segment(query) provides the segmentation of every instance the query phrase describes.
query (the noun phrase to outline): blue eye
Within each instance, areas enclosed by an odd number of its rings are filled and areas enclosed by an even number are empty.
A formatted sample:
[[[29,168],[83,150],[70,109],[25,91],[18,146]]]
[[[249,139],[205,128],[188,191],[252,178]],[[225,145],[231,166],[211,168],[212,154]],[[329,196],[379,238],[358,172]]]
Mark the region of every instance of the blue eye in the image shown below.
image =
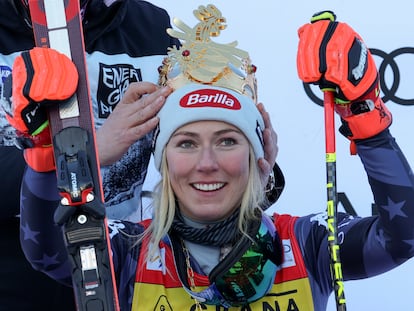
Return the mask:
[[[196,145],[195,144],[193,141],[189,140],[184,140],[186,141],[182,141],[177,144],[178,147],[186,149],[192,148]]]
[[[236,144],[237,143],[235,139],[231,138],[225,138],[221,140],[220,143],[221,145],[228,146],[232,146]]]

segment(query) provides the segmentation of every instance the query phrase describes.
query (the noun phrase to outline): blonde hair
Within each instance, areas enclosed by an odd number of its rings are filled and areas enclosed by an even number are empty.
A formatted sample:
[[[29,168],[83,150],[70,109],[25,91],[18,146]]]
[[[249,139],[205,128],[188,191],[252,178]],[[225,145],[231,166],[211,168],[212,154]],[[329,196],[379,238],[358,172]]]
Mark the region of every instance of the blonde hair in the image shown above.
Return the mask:
[[[177,202],[170,181],[168,170],[168,165],[166,158],[165,148],[164,147],[161,163],[161,181],[156,185],[153,207],[154,215],[150,225],[145,231],[143,236],[150,236],[151,245],[155,246],[148,254],[149,257],[153,255],[162,239],[169,231],[173,222],[177,206]],[[261,183],[259,169],[254,152],[252,147],[250,147],[249,166],[249,175],[248,182],[241,201],[240,209],[240,213],[238,221],[238,229],[244,234],[246,234],[248,221],[258,217],[255,213],[255,209],[260,207],[265,198],[264,188]]]

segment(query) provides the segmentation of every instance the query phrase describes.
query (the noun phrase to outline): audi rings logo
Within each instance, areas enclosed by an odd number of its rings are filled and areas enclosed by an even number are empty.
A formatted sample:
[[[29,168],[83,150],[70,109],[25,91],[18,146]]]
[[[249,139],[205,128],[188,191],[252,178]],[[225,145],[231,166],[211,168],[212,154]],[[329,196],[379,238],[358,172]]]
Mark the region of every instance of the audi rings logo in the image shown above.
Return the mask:
[[[412,92],[413,96],[408,96],[411,98],[404,98],[399,95],[398,91],[400,87],[407,77],[402,80],[401,72],[403,68],[400,60],[402,56],[410,55],[414,57],[414,47],[402,47],[388,53],[378,49],[370,49],[370,51],[376,60],[380,60],[380,63],[376,62],[378,68],[380,80],[380,85],[382,93],[382,98],[385,103],[389,101],[401,105],[414,105],[414,91]],[[314,90],[311,85],[303,83],[304,89],[309,98],[318,105],[323,106],[323,100],[316,96]],[[411,74],[413,74],[413,70],[405,70]],[[414,80],[412,77],[410,81]]]

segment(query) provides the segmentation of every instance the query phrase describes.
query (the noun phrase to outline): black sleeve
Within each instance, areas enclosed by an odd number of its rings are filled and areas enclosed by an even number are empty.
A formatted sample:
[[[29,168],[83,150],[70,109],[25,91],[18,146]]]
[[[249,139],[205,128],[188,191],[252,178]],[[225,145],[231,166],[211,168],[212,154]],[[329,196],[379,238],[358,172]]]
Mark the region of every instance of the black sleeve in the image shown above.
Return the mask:
[[[263,210],[267,209],[277,201],[281,194],[285,186],[285,179],[282,171],[278,165],[276,162],[273,168],[273,176],[269,177],[269,179],[268,183],[266,187],[266,200],[262,206]]]
[[[23,152],[14,146],[0,146],[0,174],[2,182],[0,189],[0,196],[2,199],[2,205],[0,209],[0,220],[2,220],[13,217],[19,214],[20,191],[23,173],[26,164],[23,157]]]

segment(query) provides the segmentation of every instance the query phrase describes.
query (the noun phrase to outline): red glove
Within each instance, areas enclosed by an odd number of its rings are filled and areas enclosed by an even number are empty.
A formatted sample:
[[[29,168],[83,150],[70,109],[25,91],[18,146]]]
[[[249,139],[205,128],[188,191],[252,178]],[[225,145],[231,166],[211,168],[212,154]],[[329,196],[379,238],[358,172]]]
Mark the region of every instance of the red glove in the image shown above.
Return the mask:
[[[33,48],[32,50],[24,52],[14,60],[12,75],[12,82],[5,83],[5,87],[12,87],[12,100],[7,100],[5,109],[6,111],[6,117],[9,122],[16,130],[18,136],[17,140],[17,144],[24,149],[24,156],[27,163],[30,167],[37,171],[43,172],[50,171],[55,169],[54,159],[46,108],[50,104],[60,103],[70,100],[76,91],[78,80],[78,74],[75,66],[67,56],[49,48]]]
[[[380,97],[379,80],[378,72],[372,55],[360,36],[347,24],[335,21],[335,15],[329,11],[324,11],[313,16],[310,24],[305,24],[298,30],[299,42],[297,57],[297,68],[299,77],[303,82],[317,84],[323,90],[331,90],[335,92],[336,103],[335,110],[341,116],[342,122],[340,132],[352,141],[372,137],[390,126],[392,120],[392,116]]]

